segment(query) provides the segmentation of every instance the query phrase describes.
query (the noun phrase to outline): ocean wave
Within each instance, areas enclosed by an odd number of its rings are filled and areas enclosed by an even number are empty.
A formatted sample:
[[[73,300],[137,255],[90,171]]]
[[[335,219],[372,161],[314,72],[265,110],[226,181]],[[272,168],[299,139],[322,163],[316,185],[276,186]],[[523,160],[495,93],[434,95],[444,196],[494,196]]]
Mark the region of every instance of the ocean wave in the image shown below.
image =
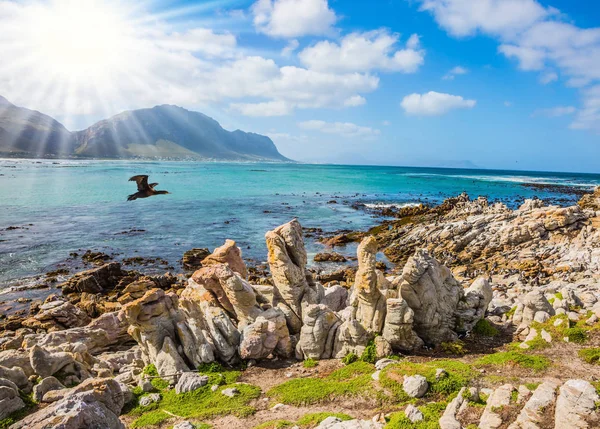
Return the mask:
[[[394,203],[365,203],[364,206],[371,209],[375,209],[394,208],[399,209],[407,207],[413,207],[418,206],[421,204],[419,203],[404,203],[400,204]]]
[[[561,185],[566,186],[591,188],[600,185],[600,181],[595,183],[591,182],[575,182],[571,179],[565,178],[535,177],[527,176],[501,176],[479,175],[442,174],[436,173],[405,173],[401,175],[409,177],[434,177],[460,179],[468,180],[492,182],[504,182],[524,184],[555,185]]]

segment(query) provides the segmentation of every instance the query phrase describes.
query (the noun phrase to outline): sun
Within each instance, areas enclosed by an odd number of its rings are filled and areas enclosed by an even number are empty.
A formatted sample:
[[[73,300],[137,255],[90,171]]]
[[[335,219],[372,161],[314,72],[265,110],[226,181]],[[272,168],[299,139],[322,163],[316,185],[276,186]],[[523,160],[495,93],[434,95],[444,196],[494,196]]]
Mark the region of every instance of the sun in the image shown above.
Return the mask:
[[[31,10],[28,17],[28,37],[23,43],[33,61],[38,67],[57,79],[70,80],[109,78],[123,60],[131,27],[127,22],[125,11],[107,1],[93,0],[55,0],[48,3],[41,3]]]

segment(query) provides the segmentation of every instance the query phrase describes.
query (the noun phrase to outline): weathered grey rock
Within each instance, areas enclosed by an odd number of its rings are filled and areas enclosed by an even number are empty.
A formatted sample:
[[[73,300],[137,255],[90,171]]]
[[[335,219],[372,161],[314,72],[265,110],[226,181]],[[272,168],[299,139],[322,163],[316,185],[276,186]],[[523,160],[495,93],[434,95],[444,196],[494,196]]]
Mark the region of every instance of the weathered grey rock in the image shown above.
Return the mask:
[[[310,305],[305,308],[303,325],[301,329],[300,336],[296,348],[296,357],[303,360],[308,358],[315,359],[326,359],[332,356],[336,331],[341,324],[340,320],[334,312],[328,307],[322,304],[317,305]]]
[[[192,423],[188,421],[184,421],[174,425],[172,429],[196,429],[196,426],[192,424]]]
[[[368,236],[359,244],[357,252],[359,266],[355,277],[354,292],[355,298],[352,299],[357,307],[356,314],[356,318],[367,331],[373,333],[380,333],[382,330],[386,313],[386,298],[382,291],[386,286],[380,283],[381,280],[387,282],[383,276],[379,276],[376,267],[376,255],[378,248],[377,242],[374,237]]]
[[[84,346],[90,354],[96,354],[111,348],[117,345],[122,345],[132,341],[132,338],[127,331],[129,324],[123,314],[119,312],[106,313],[95,319],[87,326],[52,332],[30,342],[26,339],[25,343],[28,348],[36,344],[48,350],[66,350],[71,348],[73,344],[80,344]]]
[[[389,343],[394,350],[407,352],[416,350],[423,346],[423,342],[413,329],[414,313],[405,300],[400,298],[396,299],[387,299],[387,312],[383,329],[382,335]]]
[[[83,293],[101,293],[109,289],[113,289],[118,283],[118,282],[125,274],[121,269],[120,263],[112,262],[96,268],[88,270],[78,273],[72,277],[66,282],[61,285],[62,290],[64,294],[68,294],[76,292]]]
[[[263,359],[272,355],[286,358],[292,356],[292,344],[285,317],[282,311],[276,307],[265,311],[250,324],[245,327],[241,334],[239,349],[239,354],[242,359]]]
[[[307,256],[302,235],[302,228],[299,222],[294,220],[266,233],[265,237],[268,251],[268,261],[274,284],[281,299],[276,305],[286,307],[289,311],[282,309],[286,315],[289,330],[292,335],[300,332],[303,318],[303,307],[320,303],[324,294],[323,288],[309,282],[306,270]]]
[[[501,407],[508,406],[510,403],[512,392],[515,390],[513,386],[509,384],[505,384],[495,389],[491,395],[487,399],[485,408],[480,420],[479,429],[498,429],[503,423],[502,418],[498,412]]]
[[[397,363],[398,362],[392,359],[384,358],[383,359],[379,359],[375,364],[375,368],[378,370],[382,370],[386,367],[393,364]]]
[[[202,266],[206,267],[213,265],[227,264],[230,268],[232,270],[238,274],[244,279],[248,279],[248,274],[246,266],[242,258],[241,249],[237,247],[235,241],[227,239],[223,245],[215,249],[212,253],[202,260]]]
[[[189,392],[200,388],[207,385],[209,379],[207,375],[202,375],[192,372],[185,372],[180,376],[175,388],[177,394]]]
[[[580,429],[596,427],[600,424],[599,416],[596,410],[596,404],[600,399],[594,387],[588,382],[584,380],[576,379],[574,380],[569,380],[562,385],[559,390],[559,395],[556,402],[555,415],[555,427],[559,428]]]
[[[321,303],[327,305],[331,310],[335,312],[343,310],[346,306],[348,298],[348,293],[347,289],[339,285],[336,285],[325,288],[324,293],[324,297]]]
[[[369,420],[351,420],[343,421],[336,417],[331,416],[322,421],[316,429],[383,429],[383,424]]]
[[[159,393],[150,393],[150,394],[142,396],[139,400],[139,402],[140,406],[146,407],[151,404],[160,401],[161,397]]]
[[[87,325],[91,320],[87,313],[69,302],[62,300],[57,300],[45,303],[41,305],[38,313],[34,316],[23,321],[24,326],[34,329],[44,329],[48,331],[59,330],[76,327],[81,327]]]
[[[414,423],[423,420],[424,416],[423,414],[418,408],[411,404],[410,404],[405,408],[405,412],[404,410],[406,416],[410,421]]]
[[[234,387],[232,388],[223,389],[221,392],[222,395],[232,398],[240,393],[238,389]]]
[[[29,355],[27,351],[21,350],[7,350],[0,352],[0,366],[4,367],[9,368],[17,367],[22,369],[26,376],[30,376],[34,374],[33,368],[31,366],[30,362]]]
[[[402,386],[404,391],[407,395],[411,397],[418,398],[424,396],[427,391],[429,386],[427,381],[425,377],[417,374],[417,375],[405,377]]]
[[[525,429],[536,428],[543,419],[545,410],[549,409],[554,403],[556,399],[556,390],[561,384],[560,380],[551,379],[545,381],[539,385],[521,410],[515,421],[509,427],[509,429]],[[522,395],[520,386],[519,391],[519,396]]]
[[[512,319],[513,324],[517,325],[516,333],[518,334],[528,328],[534,319],[537,312],[543,312],[547,313],[551,316],[555,315],[555,310],[540,290],[533,290],[520,299]]]
[[[405,300],[414,313],[414,321],[413,328],[419,337],[428,344],[436,344],[456,340],[458,337],[455,331],[456,324],[455,313],[459,302],[462,297],[463,290],[459,283],[455,280],[448,268],[440,264],[425,250],[417,250],[415,254],[408,260],[403,270],[400,288],[401,297]]]
[[[493,297],[492,289],[487,279],[483,277],[479,277],[464,291],[464,295],[457,304],[457,308],[455,314],[458,321],[456,327],[462,331],[471,331],[477,322],[485,317],[486,311]]]
[[[12,425],[10,429],[80,429],[84,428],[91,429],[126,429],[118,417],[124,404],[124,396],[119,383],[111,379],[91,379],[72,389],[66,389],[64,396],[53,404],[41,409]]]
[[[393,350],[389,342],[382,336],[378,336],[374,338],[374,342],[376,353],[376,358],[379,359],[384,358],[393,354]]]
[[[439,421],[440,429],[462,429],[461,423],[457,420],[457,415],[467,401],[464,394],[467,388],[463,387],[459,392],[457,396],[448,404],[442,416]]]
[[[334,340],[332,357],[338,358],[342,358],[349,353],[353,353],[357,355],[362,355],[369,341],[373,338],[372,334],[367,331],[359,321],[354,318],[353,311],[356,309],[353,307],[349,307],[343,312],[337,313],[347,318],[336,330]]]
[[[33,369],[40,377],[45,378],[53,375],[68,365],[74,363],[73,355],[66,352],[50,352],[35,344],[30,350],[30,363]]]
[[[37,403],[41,402],[45,394],[50,391],[55,390],[65,389],[65,387],[59,380],[52,376],[50,376],[45,378],[39,383],[33,387],[33,398]]]
[[[16,384],[19,388],[24,390],[28,390],[30,383],[28,378],[21,368],[17,367],[8,368],[6,367],[0,366],[0,379],[6,379]]]
[[[0,384],[0,420],[4,419],[14,412],[20,410],[25,407],[25,403],[20,397],[17,389],[8,383],[3,383],[5,384]]]

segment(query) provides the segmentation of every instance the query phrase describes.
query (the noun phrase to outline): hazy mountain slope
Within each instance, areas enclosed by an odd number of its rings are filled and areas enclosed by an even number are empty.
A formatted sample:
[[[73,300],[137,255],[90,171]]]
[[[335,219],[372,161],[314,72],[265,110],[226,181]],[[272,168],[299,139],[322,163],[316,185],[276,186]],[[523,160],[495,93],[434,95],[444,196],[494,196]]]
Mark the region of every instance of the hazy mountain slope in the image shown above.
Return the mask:
[[[207,158],[231,160],[261,159],[286,160],[278,151],[276,147],[268,137],[240,131],[229,132],[221,127],[218,122],[201,113],[189,111],[177,106],[163,105],[152,108],[125,112],[97,123],[87,129],[76,134],[79,146],[75,152],[81,156],[106,157],[125,157],[134,156],[140,153],[140,146],[147,144],[149,153],[161,153],[160,147],[157,147],[158,142],[162,142],[162,148],[167,147],[164,142],[170,142],[172,147],[176,146],[196,154],[200,157]]]
[[[0,96],[0,153],[36,157],[51,155],[68,155],[72,153],[75,147],[75,138],[62,124],[50,117],[39,112],[16,106]]]
[[[271,138],[238,130],[231,132],[223,129],[218,122],[201,113],[189,111],[180,107],[168,105],[125,112],[101,121],[82,131],[70,132],[60,123],[47,115],[14,105],[0,95],[0,155],[29,157],[64,156],[107,158],[129,158],[133,157],[152,158],[205,159],[238,161],[257,160],[290,161],[279,153]]]

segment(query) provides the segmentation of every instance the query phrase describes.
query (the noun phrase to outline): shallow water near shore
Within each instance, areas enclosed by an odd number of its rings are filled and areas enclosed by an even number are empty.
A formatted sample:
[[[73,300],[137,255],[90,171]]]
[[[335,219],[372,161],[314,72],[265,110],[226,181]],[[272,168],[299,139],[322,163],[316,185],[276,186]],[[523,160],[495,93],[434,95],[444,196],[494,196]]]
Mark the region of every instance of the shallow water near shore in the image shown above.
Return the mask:
[[[0,289],[26,283],[23,279],[30,279],[71,261],[73,268],[78,268],[70,253],[81,254],[87,250],[102,251],[120,258],[135,257],[162,258],[178,272],[183,252],[194,247],[216,248],[227,238],[235,239],[243,251],[244,258],[260,262],[266,259],[265,232],[295,217],[306,227],[332,232],[340,229],[359,230],[373,226],[381,219],[368,209],[392,204],[398,206],[422,202],[434,204],[465,191],[472,197],[482,195],[514,206],[525,198],[536,196],[564,205],[573,203],[579,198],[573,190],[589,190],[600,183],[600,175],[567,173],[548,173],[420,168],[287,164],[50,160],[8,160],[0,160]],[[127,195],[136,192],[135,183],[127,181],[135,174],[148,174],[150,182],[159,182],[157,189],[167,189],[171,194],[128,202]],[[324,247],[313,240],[307,239],[308,250],[312,255]],[[363,210],[352,206],[358,203],[367,205]],[[164,273],[165,266],[153,268]]]

